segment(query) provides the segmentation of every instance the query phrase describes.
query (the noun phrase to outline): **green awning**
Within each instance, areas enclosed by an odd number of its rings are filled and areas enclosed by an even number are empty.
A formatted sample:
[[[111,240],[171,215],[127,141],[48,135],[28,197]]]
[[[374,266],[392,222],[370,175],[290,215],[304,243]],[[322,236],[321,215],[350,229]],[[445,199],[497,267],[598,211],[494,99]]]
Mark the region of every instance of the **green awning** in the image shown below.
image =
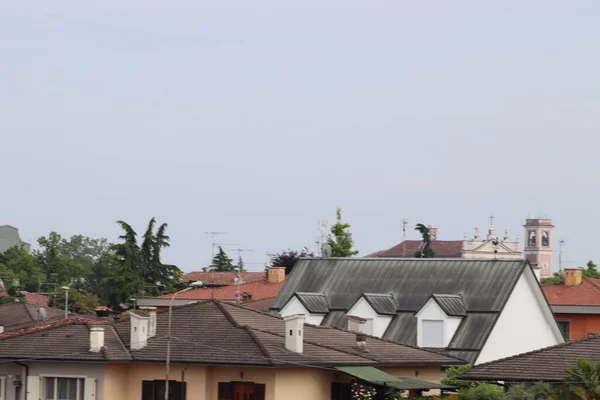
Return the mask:
[[[360,379],[380,386],[386,386],[395,388],[401,390],[416,390],[439,389],[452,389],[453,387],[412,378],[400,377],[396,377],[371,366],[344,366],[333,368]]]

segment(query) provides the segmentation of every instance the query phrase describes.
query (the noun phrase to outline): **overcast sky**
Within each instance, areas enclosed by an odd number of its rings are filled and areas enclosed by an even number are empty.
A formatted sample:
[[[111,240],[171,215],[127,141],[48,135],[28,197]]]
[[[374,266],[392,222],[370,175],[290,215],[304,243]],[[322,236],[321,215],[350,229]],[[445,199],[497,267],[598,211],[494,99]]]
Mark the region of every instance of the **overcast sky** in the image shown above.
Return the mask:
[[[510,223],[512,236],[523,235],[522,225],[528,216],[548,215],[556,223],[555,239],[565,239],[565,266],[576,266],[590,259],[600,261],[599,230],[600,58],[600,2],[544,0],[460,1],[167,1],[46,1],[6,0],[0,1],[0,223],[18,226],[24,239],[33,241],[53,230],[66,236],[81,234],[115,240],[119,233],[115,220],[127,220],[141,233],[151,216],[168,223],[173,245],[164,258],[189,272],[210,262],[211,240],[205,231],[228,231],[220,241],[255,250],[244,255],[250,269],[260,269],[267,251],[315,246],[318,220],[335,221],[335,206],[342,206],[344,219],[350,223],[357,247],[362,255],[397,244],[402,238],[402,218],[410,220],[408,238],[419,238],[412,228],[418,222],[438,225],[440,239],[460,239],[478,223],[486,230],[493,211],[499,233]]]

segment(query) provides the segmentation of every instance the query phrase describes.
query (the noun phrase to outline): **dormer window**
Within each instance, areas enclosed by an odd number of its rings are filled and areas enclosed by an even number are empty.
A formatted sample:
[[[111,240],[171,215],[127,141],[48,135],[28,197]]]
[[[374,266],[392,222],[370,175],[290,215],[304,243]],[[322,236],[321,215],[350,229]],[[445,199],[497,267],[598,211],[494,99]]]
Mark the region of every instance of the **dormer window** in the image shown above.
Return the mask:
[[[379,337],[383,337],[386,330],[397,312],[397,306],[395,300],[391,294],[387,293],[383,294],[373,293],[363,293],[350,309],[348,310],[347,315],[357,316],[365,320],[363,328],[363,333]]]
[[[434,294],[419,311],[416,315],[417,321],[417,344],[422,347],[443,348],[448,346],[466,314],[466,309],[461,295],[440,295]]]
[[[305,322],[309,324],[320,325],[327,313],[329,313],[329,307],[327,299],[325,295],[321,293],[317,293],[297,292],[280,311],[281,317],[286,317],[291,315],[302,314],[306,316]]]

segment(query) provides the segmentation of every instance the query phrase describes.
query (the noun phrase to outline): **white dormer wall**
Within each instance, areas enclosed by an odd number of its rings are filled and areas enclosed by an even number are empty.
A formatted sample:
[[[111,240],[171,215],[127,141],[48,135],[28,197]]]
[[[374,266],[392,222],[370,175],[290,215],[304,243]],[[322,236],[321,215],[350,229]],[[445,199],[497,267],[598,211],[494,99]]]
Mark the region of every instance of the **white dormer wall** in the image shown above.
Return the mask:
[[[321,314],[312,314],[308,312],[308,311],[295,295],[293,296],[283,308],[279,311],[280,316],[284,318],[292,315],[296,315],[301,314],[305,315],[305,323],[310,324],[316,325],[320,325],[325,315]]]
[[[475,363],[475,365],[535,350],[565,342],[563,338],[556,321],[540,287],[536,277],[531,268],[525,268],[509,297]]]
[[[442,327],[443,345],[442,347],[447,347],[454,336],[462,320],[462,317],[448,316],[437,303],[432,297],[421,309],[416,315],[417,321],[417,346],[428,347],[424,342],[424,327],[426,328],[436,324],[429,321],[436,321],[441,322]],[[424,324],[423,321],[427,321]]]
[[[136,313],[132,312],[128,315],[130,315],[130,348],[134,350],[138,350],[146,347],[148,338],[148,330],[150,318],[146,316],[137,315]]]
[[[356,316],[366,320],[364,327],[363,333],[378,337],[382,337],[387,329],[393,317],[389,315],[379,315],[362,296],[352,307],[346,314]]]

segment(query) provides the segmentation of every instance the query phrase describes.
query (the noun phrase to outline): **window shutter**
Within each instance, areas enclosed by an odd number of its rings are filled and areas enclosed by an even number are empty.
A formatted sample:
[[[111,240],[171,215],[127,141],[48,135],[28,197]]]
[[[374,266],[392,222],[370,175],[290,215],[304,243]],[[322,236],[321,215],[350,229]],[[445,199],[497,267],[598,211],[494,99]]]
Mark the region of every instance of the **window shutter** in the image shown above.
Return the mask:
[[[154,382],[152,381],[143,381],[142,384],[142,400],[155,400],[154,395]]]
[[[219,382],[218,387],[218,399],[221,400],[232,400],[231,382]]]
[[[28,376],[27,379],[27,393],[26,400],[40,400],[40,377],[38,376]]]
[[[84,387],[84,400],[95,400],[96,398],[96,379],[94,378],[85,378]]]
[[[265,384],[254,384],[254,393],[253,400],[265,400],[265,394],[266,388]]]

